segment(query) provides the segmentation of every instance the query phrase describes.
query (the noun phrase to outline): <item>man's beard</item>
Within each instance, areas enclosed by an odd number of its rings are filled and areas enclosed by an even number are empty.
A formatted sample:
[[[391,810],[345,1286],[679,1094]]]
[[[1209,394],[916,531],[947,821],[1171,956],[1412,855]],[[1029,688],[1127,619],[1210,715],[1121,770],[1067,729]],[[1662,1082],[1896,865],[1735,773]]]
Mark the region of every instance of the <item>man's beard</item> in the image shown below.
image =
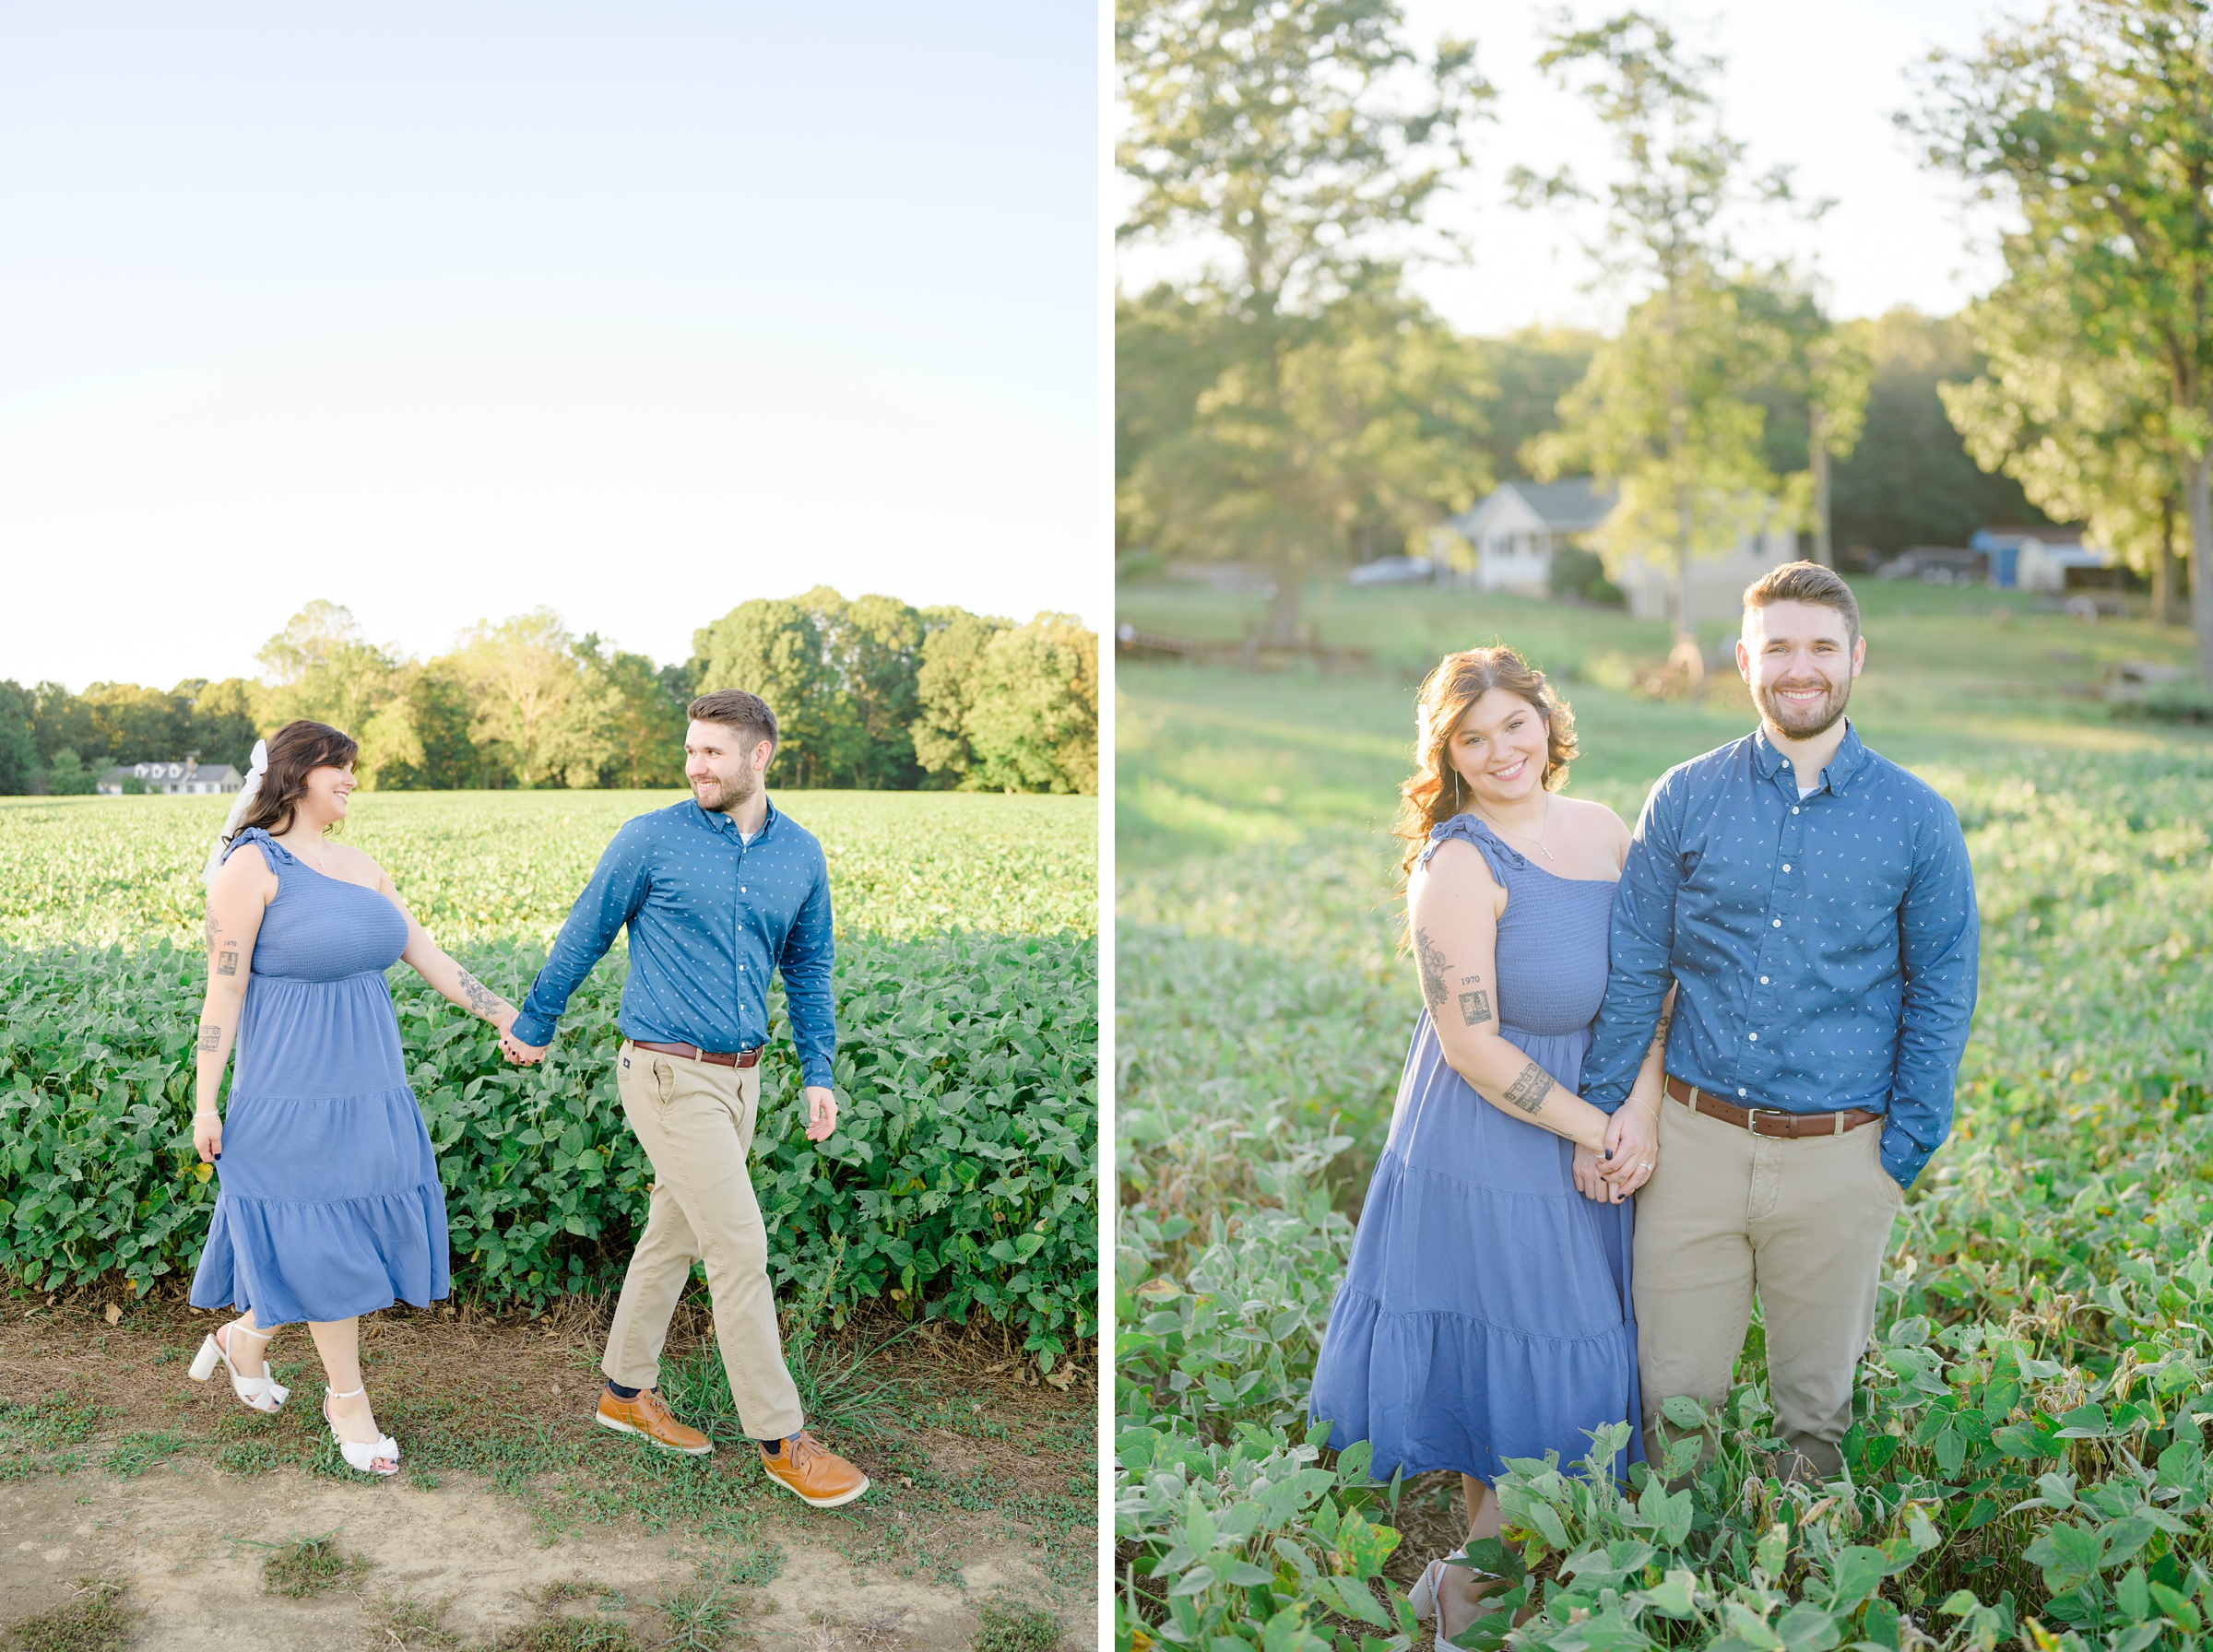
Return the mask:
[[[1841,685],[1828,688],[1827,699],[1815,707],[1801,709],[1784,703],[1775,684],[1754,687],[1755,702],[1764,717],[1792,740],[1812,739],[1829,730],[1845,714],[1851,689],[1849,678]]]
[[[712,812],[727,812],[747,802],[758,789],[757,778],[750,773],[742,773],[734,778],[710,777],[706,782],[693,782],[695,800],[701,808]]]

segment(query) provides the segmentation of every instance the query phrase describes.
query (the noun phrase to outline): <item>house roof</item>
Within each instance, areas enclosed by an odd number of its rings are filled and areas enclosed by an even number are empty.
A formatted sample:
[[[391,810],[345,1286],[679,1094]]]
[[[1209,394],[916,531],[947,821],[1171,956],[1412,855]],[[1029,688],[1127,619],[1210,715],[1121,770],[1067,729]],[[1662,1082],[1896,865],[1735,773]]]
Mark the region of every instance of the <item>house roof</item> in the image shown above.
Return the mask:
[[[1617,493],[1595,487],[1592,478],[1583,477],[1551,482],[1515,480],[1502,483],[1486,498],[1451,521],[1452,528],[1464,533],[1480,526],[1480,521],[1508,499],[1515,498],[1541,521],[1547,532],[1571,533],[1586,531],[1598,525],[1615,505]]]
[[[243,779],[234,766],[227,764],[200,764],[189,772],[183,761],[160,761],[112,766],[101,777],[101,784],[113,784],[126,778],[138,778],[149,784],[180,784],[189,779],[195,783],[237,785]]]

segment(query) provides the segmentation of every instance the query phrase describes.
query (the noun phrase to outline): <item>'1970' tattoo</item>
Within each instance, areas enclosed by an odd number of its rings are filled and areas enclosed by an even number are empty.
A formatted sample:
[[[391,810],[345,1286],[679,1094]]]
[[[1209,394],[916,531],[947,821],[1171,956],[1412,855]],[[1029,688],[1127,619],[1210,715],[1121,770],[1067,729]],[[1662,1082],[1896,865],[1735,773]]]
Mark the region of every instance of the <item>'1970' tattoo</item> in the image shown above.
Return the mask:
[[[198,1030],[197,1049],[204,1053],[214,1052],[219,1048],[224,1030],[218,1023],[201,1023]]]
[[[1538,1063],[1532,1061],[1504,1092],[1504,1100],[1527,1114],[1533,1115],[1540,1112],[1556,1081]]]

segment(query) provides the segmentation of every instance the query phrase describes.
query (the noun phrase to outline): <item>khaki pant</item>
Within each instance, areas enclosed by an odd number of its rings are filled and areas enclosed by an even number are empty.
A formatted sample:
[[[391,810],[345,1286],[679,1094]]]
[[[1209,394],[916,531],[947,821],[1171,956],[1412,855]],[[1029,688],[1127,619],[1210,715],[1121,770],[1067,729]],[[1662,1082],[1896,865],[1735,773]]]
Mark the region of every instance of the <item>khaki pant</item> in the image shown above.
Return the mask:
[[[1637,1198],[1633,1280],[1647,1447],[1657,1457],[1656,1420],[1667,1397],[1688,1396],[1710,1407],[1726,1397],[1757,1291],[1762,1306],[1770,1397],[1778,1433],[1826,1478],[1842,1470],[1839,1444],[1852,1419],[1852,1373],[1872,1331],[1880,1267],[1903,1193],[1879,1162],[1880,1122],[1836,1136],[1785,1139],[1758,1137],[1669,1098],[1661,1103],[1658,1167]]]
[[[617,1082],[625,1115],[656,1172],[648,1221],[629,1265],[602,1364],[606,1376],[625,1387],[654,1387],[671,1316],[696,1259],[704,1258],[720,1353],[742,1428],[755,1439],[780,1439],[798,1433],[804,1422],[799,1398],[782,1354],[767,1260],[765,1227],[749,1178],[748,1157],[759,1104],[760,1068],[726,1067],[635,1049],[626,1039],[617,1057]]]

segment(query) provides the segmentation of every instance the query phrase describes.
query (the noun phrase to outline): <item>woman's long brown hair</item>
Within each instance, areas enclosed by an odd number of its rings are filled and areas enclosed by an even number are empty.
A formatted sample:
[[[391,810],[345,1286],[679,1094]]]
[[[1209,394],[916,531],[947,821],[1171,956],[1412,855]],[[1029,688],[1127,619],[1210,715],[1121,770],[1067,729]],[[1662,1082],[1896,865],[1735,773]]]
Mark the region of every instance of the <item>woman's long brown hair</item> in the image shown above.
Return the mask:
[[[1572,710],[1566,701],[1555,694],[1543,672],[1529,665],[1513,649],[1498,646],[1468,650],[1446,655],[1425,680],[1417,697],[1417,735],[1414,749],[1415,771],[1401,786],[1402,804],[1393,832],[1407,844],[1402,862],[1402,876],[1410,872],[1434,829],[1464,809],[1469,794],[1446,759],[1450,744],[1470,707],[1492,689],[1503,690],[1527,701],[1547,726],[1547,757],[1542,785],[1548,790],[1558,791],[1568,783],[1569,761],[1578,754]]]
[[[286,725],[266,739],[267,766],[257,795],[239,824],[238,833],[257,827],[278,836],[289,829],[310,772],[321,766],[345,767],[356,761],[359,743],[342,731],[322,723],[301,719]]]

